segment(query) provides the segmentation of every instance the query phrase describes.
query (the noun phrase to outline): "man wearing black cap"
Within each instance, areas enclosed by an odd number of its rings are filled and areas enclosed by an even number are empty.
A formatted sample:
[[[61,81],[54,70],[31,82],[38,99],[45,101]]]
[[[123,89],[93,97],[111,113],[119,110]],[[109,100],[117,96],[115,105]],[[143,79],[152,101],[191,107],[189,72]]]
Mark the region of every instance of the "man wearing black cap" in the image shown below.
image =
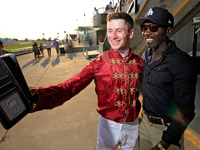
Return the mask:
[[[159,7],[150,8],[144,17],[139,18],[135,21],[140,27],[148,48],[143,55],[144,62],[143,79],[143,110],[144,108],[143,118],[140,124],[140,132],[139,136],[140,142],[140,150],[164,150],[169,148],[178,149],[178,145],[180,147],[179,141],[184,131],[195,116],[194,109],[195,92],[197,73],[196,75],[195,65],[192,58],[186,53],[180,50],[176,45],[174,41],[169,40],[169,36],[173,29],[174,19],[172,15],[168,10]],[[169,146],[171,145],[177,145],[175,146]]]

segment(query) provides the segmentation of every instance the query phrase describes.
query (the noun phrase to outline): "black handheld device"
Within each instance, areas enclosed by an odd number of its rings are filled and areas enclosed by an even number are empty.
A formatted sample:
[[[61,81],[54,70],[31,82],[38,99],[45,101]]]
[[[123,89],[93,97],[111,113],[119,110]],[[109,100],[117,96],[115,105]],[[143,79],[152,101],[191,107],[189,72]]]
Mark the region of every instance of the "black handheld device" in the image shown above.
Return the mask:
[[[0,56],[0,121],[5,129],[9,129],[12,127],[31,111],[33,107],[32,108],[32,103],[33,99],[30,92],[27,84],[24,77],[17,60],[14,54],[7,54]]]

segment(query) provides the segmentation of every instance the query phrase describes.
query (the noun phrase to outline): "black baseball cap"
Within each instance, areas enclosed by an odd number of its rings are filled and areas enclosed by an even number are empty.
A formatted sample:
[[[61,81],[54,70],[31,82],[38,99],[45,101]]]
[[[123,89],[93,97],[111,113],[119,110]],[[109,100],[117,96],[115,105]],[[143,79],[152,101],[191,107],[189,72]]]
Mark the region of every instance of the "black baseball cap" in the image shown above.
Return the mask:
[[[173,15],[169,12],[167,11],[169,10],[159,7],[152,7],[154,8],[150,8],[146,13],[144,17],[140,17],[135,20],[135,23],[139,24],[137,25],[141,25],[145,22],[144,21],[148,20],[158,24],[160,25],[169,26],[173,28],[174,24],[174,19]]]

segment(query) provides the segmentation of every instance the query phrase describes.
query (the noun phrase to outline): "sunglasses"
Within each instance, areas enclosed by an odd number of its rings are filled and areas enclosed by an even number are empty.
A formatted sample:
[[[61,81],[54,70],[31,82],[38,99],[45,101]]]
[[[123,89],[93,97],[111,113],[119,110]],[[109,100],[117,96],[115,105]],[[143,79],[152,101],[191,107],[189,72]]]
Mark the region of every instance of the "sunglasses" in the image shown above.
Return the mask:
[[[149,28],[150,31],[153,32],[157,32],[160,26],[161,27],[166,27],[166,26],[155,24],[152,24],[148,25],[141,25],[140,27],[142,32],[144,32]]]

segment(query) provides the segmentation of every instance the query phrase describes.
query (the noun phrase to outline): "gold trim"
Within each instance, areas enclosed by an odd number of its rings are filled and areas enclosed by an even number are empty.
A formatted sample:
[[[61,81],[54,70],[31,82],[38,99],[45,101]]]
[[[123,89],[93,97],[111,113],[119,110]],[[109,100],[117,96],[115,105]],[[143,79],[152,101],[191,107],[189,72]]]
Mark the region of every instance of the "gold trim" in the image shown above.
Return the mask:
[[[131,60],[126,64],[133,65],[138,65],[136,60],[134,59],[132,60]]]
[[[108,60],[110,61],[108,62],[115,64],[115,59],[113,58]]]
[[[130,104],[130,107],[135,107],[136,105],[136,100],[133,100],[131,103],[133,104]]]
[[[120,88],[116,88],[115,87],[114,92],[118,94],[123,94],[127,93],[126,90],[127,89]]]
[[[121,102],[118,100],[114,102],[114,106],[123,107],[121,108],[126,108],[127,104],[123,102]]]
[[[113,59],[109,59],[109,62],[112,64],[122,64],[122,60],[118,59],[120,58],[116,59],[112,58]],[[131,60],[126,64],[133,65],[138,65],[136,60],[134,59],[132,60]]]
[[[122,79],[126,78],[126,75],[122,73],[118,74],[119,73],[115,73],[111,75],[112,78],[117,79],[119,78]],[[132,73],[130,74],[129,75],[130,79],[135,79],[133,78],[138,79],[139,77],[138,73],[134,74],[136,73]]]
[[[118,60],[115,60],[117,64],[122,64],[121,60],[120,59],[116,59]]]
[[[120,88],[114,88],[114,92],[118,94],[126,94],[127,93],[126,89]],[[130,94],[132,94],[138,91],[138,90],[139,89],[135,88],[131,87],[133,88],[129,88]]]
[[[132,74],[129,74],[130,79],[134,79],[134,78],[138,79],[139,77],[138,73],[134,74],[135,73],[130,73]]]
[[[121,78],[120,79],[126,78],[125,74],[121,73],[120,74],[116,73],[114,73],[114,75],[113,73],[111,77],[115,79]]]
[[[122,64],[122,60],[118,59],[115,60],[114,58],[110,59],[109,58],[109,62],[113,64]]]
[[[130,94],[132,94],[138,91],[138,89],[136,88],[130,88],[129,91],[130,89]]]

